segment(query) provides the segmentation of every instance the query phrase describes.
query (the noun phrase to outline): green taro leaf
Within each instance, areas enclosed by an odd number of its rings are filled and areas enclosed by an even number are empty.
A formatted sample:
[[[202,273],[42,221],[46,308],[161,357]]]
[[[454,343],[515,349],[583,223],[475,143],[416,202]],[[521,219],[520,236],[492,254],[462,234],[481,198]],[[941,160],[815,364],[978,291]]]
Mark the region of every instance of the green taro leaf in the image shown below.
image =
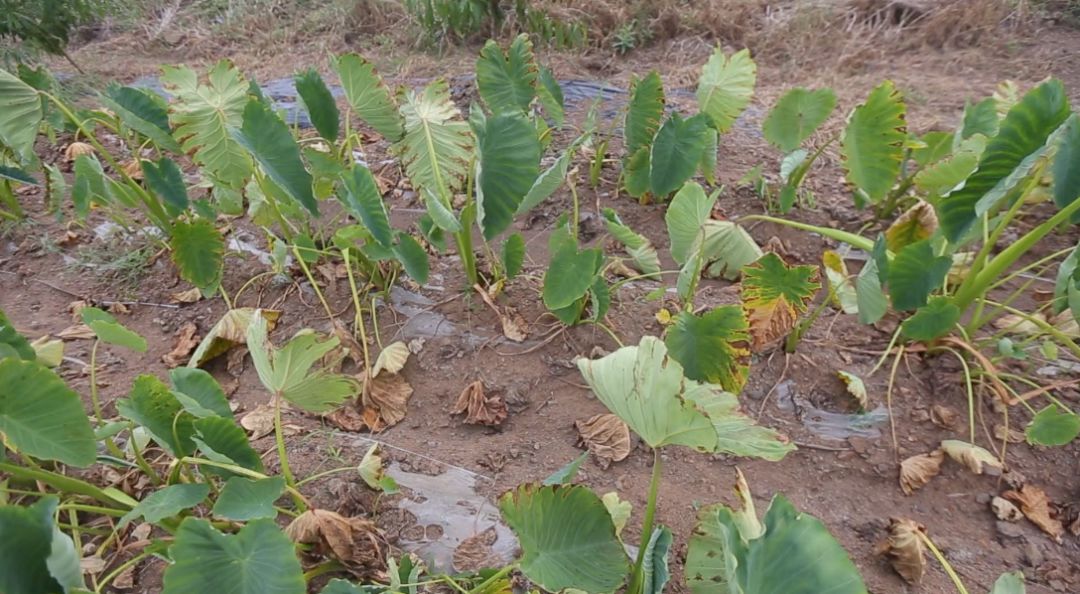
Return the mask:
[[[179,367],[170,371],[170,380],[175,391],[182,393],[195,401],[203,408],[212,412],[218,416],[231,419],[233,415],[224,392],[216,380],[207,372],[198,368],[186,367]]]
[[[1071,411],[1060,408],[1055,404],[1051,404],[1038,412],[1027,427],[1025,432],[1028,443],[1033,445],[1050,446],[1063,446],[1073,441],[1080,433],[1080,417]]]
[[[668,527],[661,525],[654,530],[647,545],[645,554],[643,558],[643,594],[662,594],[670,578],[670,573],[668,567],[668,559],[673,540],[672,532]]]
[[[261,382],[271,394],[281,397],[308,412],[328,412],[347,398],[358,394],[359,388],[355,380],[347,376],[334,373],[328,368],[311,369],[314,365],[339,345],[339,339],[334,336],[320,342],[319,335],[310,330],[301,331],[282,347],[275,347],[267,342],[267,322],[263,316],[255,315],[247,327],[247,345]]]
[[[164,66],[161,79],[167,91],[175,97],[170,106],[172,124],[176,126],[175,135],[185,153],[193,153],[193,160],[211,174],[214,180],[235,188],[242,187],[252,171],[252,160],[234,139],[229,130],[240,126],[248,95],[249,86],[229,61],[221,60],[209,71],[208,84],[200,84],[198,75],[189,68]]]
[[[335,66],[340,78],[348,102],[355,113],[378,133],[391,142],[397,142],[405,133],[402,117],[391,93],[370,62],[355,54],[346,54],[336,59]]]
[[[0,347],[8,347],[4,350],[9,350],[14,352],[14,356],[27,361],[32,361],[36,359],[36,352],[32,345],[15,329],[14,325],[2,310],[0,310]],[[0,359],[6,358],[0,355]]]
[[[147,343],[145,338],[123,326],[109,313],[94,307],[84,307],[79,312],[84,323],[91,328],[98,339],[105,343],[122,347],[139,352],[147,352]]]
[[[542,485],[546,486],[570,483],[577,474],[581,466],[588,456],[590,452],[586,451],[543,480]]]
[[[397,242],[393,248],[394,255],[402,265],[406,273],[415,281],[420,284],[427,284],[429,272],[429,264],[427,252],[411,235],[404,233],[397,233]]]
[[[520,569],[531,581],[544,590],[555,592],[569,588],[597,593],[615,591],[623,582],[628,570],[627,557],[618,538],[610,515],[600,498],[586,487],[562,485],[545,486],[523,485],[503,495],[498,502],[504,521],[517,535],[522,551]]]
[[[558,229],[552,234],[550,244],[555,248],[550,250],[551,258],[548,268],[544,275],[542,296],[545,306],[552,310],[561,310],[575,303],[588,292],[599,270],[599,265],[604,256],[599,249],[578,250],[577,244],[565,229]]]
[[[483,133],[479,135],[478,149],[480,162],[477,178],[477,188],[478,220],[485,238],[489,240],[507,229],[524,198],[530,191],[540,172],[539,168],[541,147],[534,128],[525,115],[518,113],[504,113],[486,119]]]
[[[258,472],[263,472],[264,468],[261,458],[250,444],[246,433],[232,418],[220,417],[197,418],[193,424],[195,435],[191,438],[206,458],[218,462],[232,464]],[[205,467],[204,471],[220,474],[231,474],[226,471],[212,467]]]
[[[99,161],[93,155],[81,155],[76,158],[73,168],[75,176],[74,183],[71,194],[76,216],[80,220],[85,220],[89,213],[92,201],[104,204],[108,203],[110,194],[106,188],[104,172]]]
[[[490,40],[484,45],[476,62],[476,83],[481,97],[493,114],[510,113],[524,113],[529,107],[536,95],[535,87],[538,75],[531,42],[527,34],[522,33],[516,37],[504,54],[496,41]]]
[[[273,505],[285,490],[285,480],[281,477],[271,477],[263,479],[251,479],[234,476],[227,481],[212,509],[212,513],[216,516],[235,521],[247,521],[263,518],[276,518],[277,513]]]
[[[333,95],[322,78],[316,70],[308,69],[295,77],[294,82],[299,97],[310,117],[312,124],[322,137],[332,143],[336,141],[338,136],[340,123],[340,115]]]
[[[29,506],[9,505],[0,506],[0,532],[4,537],[0,541],[0,590],[6,594],[56,594],[85,589],[78,561],[79,557],[71,538],[59,531],[54,520],[58,501],[55,496],[45,496]]]
[[[419,190],[430,190],[446,204],[450,202],[453,192],[461,187],[466,176],[473,146],[473,139],[467,122],[461,120],[460,112],[451,100],[449,88],[445,80],[440,79],[429,84],[420,92],[410,91],[402,95],[401,113],[404,119],[404,135],[397,147],[409,178]]]
[[[927,305],[918,309],[914,315],[903,322],[901,326],[901,333],[906,337],[914,341],[928,342],[941,337],[951,332],[961,316],[961,311],[952,301],[944,297],[934,297]]]
[[[716,184],[715,173],[717,165],[719,134],[715,129],[709,128],[706,133],[705,147],[701,155],[701,159],[698,165],[698,170],[710,185]]]
[[[189,199],[182,171],[174,161],[165,156],[156,162],[142,160],[141,165],[146,185],[164,200],[164,205],[170,216],[176,217],[186,210],[189,204]]]
[[[272,519],[253,520],[234,534],[224,534],[213,527],[208,520],[187,517],[180,525],[169,551],[173,563],[165,569],[163,580],[163,594],[204,594],[211,591],[235,594],[303,594],[307,592],[302,569],[292,542]]]
[[[1059,314],[1065,310],[1071,308],[1075,318],[1080,320],[1080,276],[1080,243],[1079,243],[1059,265],[1055,281],[1054,298],[1052,302],[1052,309],[1055,314]]]
[[[866,101],[853,110],[843,136],[842,153],[848,182],[864,194],[871,203],[876,203],[889,193],[901,169],[907,135],[905,117],[906,108],[902,97],[891,81],[886,81],[871,91]]]
[[[841,255],[831,250],[825,250],[822,256],[822,261],[826,277],[833,296],[834,303],[844,314],[857,314],[859,310],[856,286],[853,284],[845,262]]]
[[[999,124],[996,101],[992,96],[976,103],[967,103],[965,106],[961,131],[961,139],[967,139],[976,134],[980,134],[988,138],[995,136],[998,132]]]
[[[253,99],[244,107],[242,127],[233,131],[234,137],[244,148],[248,150],[270,179],[282,188],[291,198],[304,207],[313,215],[318,216],[318,207],[312,189],[312,177],[305,167],[300,154],[299,148],[286,123],[265,103]]]
[[[25,171],[17,168],[0,165],[0,180],[9,180],[18,183],[35,186],[39,186],[41,185],[35,178]]]
[[[184,510],[192,508],[200,504],[209,495],[210,485],[203,483],[193,484],[177,484],[164,487],[150,494],[141,501],[130,511],[121,518],[117,529],[123,529],[128,523],[142,517],[146,523],[157,524],[163,520],[175,516]]]
[[[223,272],[225,245],[224,239],[211,220],[203,218],[197,218],[187,221],[178,221],[174,224],[170,241],[173,262],[177,266],[181,278],[196,286],[206,295],[214,294],[220,285]]]
[[[40,459],[60,461],[71,466],[86,467],[94,463],[96,452],[95,440],[89,420],[78,395],[67,387],[60,377],[37,362],[10,357],[0,358],[0,433],[5,441],[17,451]]]
[[[689,543],[684,571],[691,594],[714,594],[721,592],[736,594],[866,594],[867,590],[856,568],[845,551],[818,519],[798,512],[782,495],[776,495],[764,517],[764,533],[756,537],[741,532],[740,523],[733,509],[720,505],[705,508],[699,515],[699,522]]]
[[[784,153],[790,153],[796,149],[820,127],[835,109],[837,98],[832,89],[825,88],[814,90],[796,88],[789,91],[778,100],[764,121],[762,129],[765,139]]]
[[[625,247],[627,253],[630,257],[634,268],[644,274],[655,274],[660,272],[661,268],[659,257],[655,248],[647,238],[635,232],[629,227],[625,225],[612,208],[604,208],[603,214],[608,232]]]
[[[948,157],[952,152],[955,139],[955,134],[949,132],[939,131],[931,131],[924,134],[918,141],[926,146],[915,148],[911,151],[911,157],[917,166],[924,167]]]
[[[990,211],[1026,176],[1045,151],[1052,135],[1070,115],[1068,99],[1062,83],[1052,78],[1030,91],[1010,110],[1001,124],[997,135],[990,139],[975,171],[960,188],[942,199],[938,205],[939,216],[945,236],[952,242],[958,242],[978,218]]]
[[[882,287],[877,261],[871,258],[866,261],[855,280],[856,299],[859,322],[863,324],[872,324],[880,320],[888,312],[888,302]]]
[[[515,216],[519,216],[527,212],[551,196],[563,184],[576,147],[576,143],[570,147],[549,167],[542,172],[536,179],[529,191],[518,206]]]
[[[653,70],[640,80],[636,79],[632,80],[630,87],[630,97],[623,128],[625,150],[628,156],[633,155],[641,149],[650,146],[660,125],[664,112],[664,94],[660,77],[657,71]]]
[[[649,159],[650,191],[657,196],[664,196],[679,189],[696,171],[709,141],[708,119],[702,113],[683,120],[677,113],[671,116],[658,131],[653,142]]]
[[[427,211],[426,215],[430,218],[432,223],[440,230],[452,233],[459,233],[462,229],[461,224],[453,212],[451,204],[443,202],[434,192],[426,188],[421,190],[421,192]]]
[[[1058,208],[1064,208],[1080,197],[1080,166],[1076,165],[1080,162],[1080,116],[1073,114],[1068,120],[1052,168],[1053,181],[1054,201]],[[1074,214],[1071,219],[1073,223],[1080,222],[1080,214]]]
[[[505,275],[509,279],[516,277],[521,270],[524,262],[526,247],[523,236],[519,233],[513,233],[503,242],[501,252],[501,261]]]
[[[636,152],[627,156],[624,160],[623,179],[625,188],[630,196],[640,198],[649,192],[651,184],[650,177],[650,162],[651,146],[643,146]]]
[[[695,242],[700,241],[703,235],[703,226],[710,216],[718,194],[707,196],[703,188],[695,182],[687,182],[676,194],[669,205],[665,218],[670,240],[670,249],[673,259],[680,265],[685,263],[691,256]]]
[[[930,194],[939,196],[949,193],[967,179],[978,165],[979,159],[986,146],[986,136],[976,135],[961,142],[953,152],[953,154],[927,166],[916,174],[914,180],[916,187]]]
[[[41,100],[36,90],[6,70],[0,69],[0,144],[11,149],[20,163],[29,164],[37,161],[33,147],[43,115]]]
[[[184,152],[180,145],[173,137],[169,121],[168,106],[160,97],[141,89],[110,84],[101,98],[103,104],[115,113],[123,123],[151,140],[157,147],[173,153],[180,153]]]
[[[712,121],[713,126],[721,133],[728,131],[748,104],[752,96],[756,82],[756,66],[747,49],[740,50],[729,57],[725,56],[722,47],[718,46],[702,69],[697,90],[697,98],[700,111]]]
[[[185,410],[166,385],[153,375],[141,375],[135,379],[128,398],[117,401],[116,407],[120,415],[145,428],[156,442],[177,458],[191,454],[195,447],[192,437],[195,431],[193,423],[195,418]]]
[[[899,311],[908,311],[917,309],[926,305],[929,295],[934,291],[940,289],[953,262],[950,256],[935,256],[931,241],[926,239],[908,245],[899,251],[889,265],[887,275],[889,291],[893,308]]]
[[[733,222],[710,220],[703,226],[701,243],[692,247],[692,253],[700,253],[705,275],[711,278],[737,279],[744,267],[756,261],[762,256],[763,252],[746,230]]]
[[[746,381],[749,371],[748,361],[750,352],[746,347],[749,340],[747,321],[740,307],[735,305],[719,307],[701,316],[696,316],[689,312],[682,312],[674,319],[674,325],[669,328],[665,341],[671,357],[682,365],[686,376],[692,380],[719,385],[725,390],[736,394],[740,392]]]
[[[539,80],[540,84],[537,88],[537,94],[544,111],[554,124],[555,128],[561,128],[565,118],[564,95],[560,85],[549,68],[541,66],[539,70]]]
[[[337,193],[338,198],[352,215],[362,222],[375,240],[384,247],[391,247],[393,238],[387,209],[380,192],[376,181],[370,170],[362,164],[356,164],[349,173],[343,173],[342,180],[343,191]]]
[[[1015,571],[1002,574],[995,582],[990,594],[1025,594],[1026,591],[1023,572]]]

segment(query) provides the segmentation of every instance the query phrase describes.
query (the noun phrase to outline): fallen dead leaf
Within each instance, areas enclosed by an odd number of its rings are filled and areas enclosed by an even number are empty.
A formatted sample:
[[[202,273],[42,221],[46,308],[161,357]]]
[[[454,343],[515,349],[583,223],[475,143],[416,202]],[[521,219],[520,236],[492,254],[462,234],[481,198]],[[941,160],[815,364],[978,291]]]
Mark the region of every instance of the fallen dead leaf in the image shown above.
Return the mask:
[[[140,160],[136,159],[130,159],[121,166],[126,175],[137,181],[143,181],[144,176]]]
[[[889,531],[888,537],[877,546],[877,554],[887,556],[894,570],[907,582],[913,584],[920,582],[925,572],[926,562],[924,554],[925,546],[918,533],[925,533],[925,527],[917,522],[908,519],[890,518]]]
[[[75,161],[79,156],[90,155],[94,155],[94,147],[88,143],[78,142],[73,142],[65,147],[63,155],[65,161],[69,163]]]
[[[989,469],[993,469],[999,472],[1003,469],[1001,462],[993,454],[982,447],[957,440],[943,440],[940,448],[954,460],[966,466],[975,474],[983,474]]]
[[[246,334],[248,326],[256,311],[260,311],[267,322],[267,331],[272,330],[281,316],[281,311],[264,309],[258,310],[251,308],[237,308],[227,311],[221,318],[208,332],[193,354],[190,365],[197,367],[201,366],[210,360],[224,353],[234,346],[246,343]]]
[[[178,367],[184,363],[194,348],[198,345],[199,339],[197,332],[197,327],[194,323],[189,321],[180,327],[176,333],[176,341],[173,350],[163,356],[162,361],[170,368]]]
[[[1012,428],[1007,429],[1003,424],[996,424],[994,428],[994,435],[996,439],[1006,441],[1009,443],[1022,443],[1026,438],[1022,432]]]
[[[612,259],[608,267],[608,271],[617,276],[625,278],[634,278],[640,276],[639,272],[628,266],[622,258],[618,258],[616,259]]]
[[[127,590],[134,587],[134,576],[137,565],[130,565],[115,578],[110,584],[114,589]]]
[[[202,293],[198,288],[194,287],[193,288],[183,291],[171,294],[170,299],[170,303],[181,303],[185,304],[197,302],[202,299]]]
[[[65,247],[69,247],[73,245],[78,242],[80,236],[77,232],[70,230],[66,230],[61,238],[57,240],[56,244]]]
[[[462,540],[453,553],[453,563],[454,569],[460,572],[468,572],[475,571],[495,565],[499,560],[491,547],[497,539],[497,534],[493,525],[485,530]]]
[[[1014,522],[1019,520],[1024,517],[1021,511],[1010,501],[999,496],[994,496],[991,502],[991,508],[995,515],[1000,520]]]
[[[311,552],[320,557],[332,557],[341,563],[353,574],[361,579],[382,578],[385,570],[385,552],[388,545],[382,533],[372,521],[357,517],[345,517],[333,511],[318,509],[310,509],[297,517],[286,527],[286,533],[294,542],[313,545]]]
[[[499,318],[504,336],[510,340],[516,342],[522,342],[528,337],[528,327],[527,323],[514,307],[509,306],[501,307],[495,303],[494,298],[478,284],[473,286],[485,302]]]
[[[240,426],[250,432],[250,439],[255,440],[269,434],[274,431],[274,407],[268,403],[264,403],[259,405],[240,419]],[[286,436],[290,435],[294,435],[300,432],[300,428],[293,425],[283,424],[283,432]],[[287,404],[283,403],[282,407],[283,412],[288,409]]]
[[[363,384],[360,402],[362,406],[361,413],[364,417],[371,431],[379,431],[396,424],[403,420],[407,412],[407,403],[413,392],[411,385],[400,375],[392,374],[381,374],[365,381],[364,374],[360,374],[359,378]]]
[[[67,310],[71,313],[73,322],[81,322],[81,310],[90,305],[86,300],[78,300],[77,301],[73,301],[68,304]]]
[[[579,433],[579,445],[584,445],[598,460],[601,466],[606,469],[611,463],[620,461],[628,457],[631,450],[630,434],[628,426],[614,414],[601,414],[584,421],[576,421],[575,426]]]
[[[940,450],[935,450],[929,453],[912,456],[902,461],[900,465],[900,472],[899,481],[902,491],[908,496],[925,485],[940,472],[940,468],[944,458],[944,453]]]
[[[130,308],[126,305],[122,303],[118,302],[114,302],[108,307],[108,311],[113,314],[118,315],[130,314]]]
[[[350,359],[354,364],[362,369],[365,363],[362,345],[357,341],[352,332],[348,330],[344,323],[337,319],[332,320],[332,335],[338,338],[340,344],[338,348],[342,353],[344,357]]]
[[[398,341],[386,346],[380,353],[373,364],[372,373],[372,377],[378,377],[383,370],[390,374],[397,374],[402,370],[410,355],[410,350],[404,342]]]
[[[1061,522],[1055,518],[1049,499],[1042,489],[1033,485],[1025,484],[1018,490],[1010,490],[1003,493],[1002,497],[1016,504],[1025,517],[1060,543],[1064,532],[1064,528]]]
[[[479,424],[489,426],[499,426],[505,421],[508,411],[504,400],[497,394],[489,397],[485,395],[483,381],[477,380],[466,387],[461,393],[453,409],[451,414],[466,414],[465,423],[470,424]]]
[[[80,558],[80,566],[81,572],[85,575],[96,575],[104,571],[106,564],[102,557],[95,555]]]
[[[945,428],[951,428],[955,427],[959,416],[955,409],[941,404],[935,404],[931,406],[930,413],[931,421],[937,426]]]
[[[1024,317],[1014,314],[1007,314],[993,319],[992,325],[999,330],[1004,330],[1013,334],[1025,334],[1030,335],[1042,333],[1040,327],[1034,322]],[[1037,314],[1036,317],[1045,322],[1045,317]]]
[[[96,335],[90,327],[84,324],[75,324],[64,329],[55,335],[64,340],[94,339]]]

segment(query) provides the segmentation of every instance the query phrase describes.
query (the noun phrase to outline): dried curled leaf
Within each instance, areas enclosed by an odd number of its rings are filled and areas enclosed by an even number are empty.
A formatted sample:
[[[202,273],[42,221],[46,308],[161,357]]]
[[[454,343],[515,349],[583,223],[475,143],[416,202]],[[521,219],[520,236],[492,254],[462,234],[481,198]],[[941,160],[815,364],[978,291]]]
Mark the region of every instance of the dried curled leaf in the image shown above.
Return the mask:
[[[210,330],[196,349],[188,365],[192,367],[199,367],[208,361],[224,353],[236,345],[246,344],[248,328],[256,312],[259,311],[267,323],[267,333],[273,329],[281,315],[280,311],[263,309],[257,310],[253,308],[238,308],[227,311],[221,318]]]
[[[982,447],[957,440],[945,440],[941,442],[940,448],[954,460],[966,466],[975,474],[982,474],[989,469],[1002,470],[1003,466],[998,458]]]
[[[397,374],[402,370],[407,361],[410,354],[408,346],[404,342],[398,341],[385,347],[380,353],[375,362],[372,369],[372,377],[378,377],[383,370],[390,374]]]
[[[944,405],[938,404],[931,405],[930,414],[931,421],[937,426],[945,428],[952,428],[956,426],[959,416],[956,410]]]
[[[197,334],[197,326],[192,322],[187,322],[176,331],[176,342],[173,349],[162,357],[162,361],[170,368],[174,368],[180,366],[188,357],[199,342],[199,338]]]
[[[386,567],[384,559],[387,543],[382,533],[372,521],[356,517],[347,518],[329,510],[311,509],[296,517],[286,529],[286,533],[294,542],[313,545],[312,552],[319,556],[329,556],[341,562],[351,573],[360,578],[382,578]]]
[[[900,465],[900,474],[899,481],[901,488],[906,495],[910,495],[915,491],[926,485],[933,477],[939,474],[941,465],[944,459],[944,453],[940,450],[935,450],[929,453],[912,456],[902,461]]]
[[[630,434],[628,426],[614,414],[600,414],[583,421],[576,421],[575,426],[579,433],[579,445],[584,445],[597,458],[599,463],[603,468],[607,468],[612,462],[617,462],[626,458],[631,450]]]
[[[78,324],[67,327],[55,335],[62,340],[69,340],[92,339],[96,336],[91,328],[85,324]]]
[[[180,304],[195,303],[202,299],[202,293],[197,287],[193,287],[187,290],[174,293],[170,295],[170,303]]]
[[[63,156],[65,161],[69,163],[75,161],[78,157],[86,155],[93,155],[95,151],[93,146],[87,143],[79,142],[71,142],[64,150]]]
[[[1015,491],[1011,490],[1003,493],[1002,497],[1018,505],[1024,516],[1053,538],[1060,543],[1064,532],[1064,528],[1061,522],[1055,518],[1049,499],[1042,489],[1029,484],[1025,484]]]
[[[466,414],[465,423],[470,424],[478,424],[490,426],[500,426],[505,420],[508,413],[506,404],[500,395],[486,396],[482,381],[477,380],[466,387],[461,393],[451,414]]]
[[[925,546],[918,532],[925,533],[925,527],[917,522],[908,519],[890,518],[889,531],[888,537],[878,545],[877,551],[879,555],[887,556],[894,570],[907,582],[913,584],[920,582],[925,572],[926,565],[925,554]]]

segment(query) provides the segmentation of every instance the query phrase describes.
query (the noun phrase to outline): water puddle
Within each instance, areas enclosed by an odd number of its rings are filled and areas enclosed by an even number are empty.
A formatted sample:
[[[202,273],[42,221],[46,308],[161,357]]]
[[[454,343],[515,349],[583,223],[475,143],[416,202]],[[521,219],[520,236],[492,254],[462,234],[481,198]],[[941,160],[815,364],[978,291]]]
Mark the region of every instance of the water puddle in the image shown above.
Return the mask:
[[[778,407],[782,410],[793,413],[806,428],[816,435],[822,438],[840,441],[853,437],[872,439],[880,437],[882,427],[888,420],[888,413],[885,407],[880,405],[875,409],[862,413],[844,413],[829,411],[818,407],[806,397],[797,392],[793,380],[785,380],[776,388]]]
[[[491,529],[497,537],[491,547],[493,565],[508,563],[513,560],[518,545],[516,537],[501,521],[497,507],[477,492],[483,477],[458,468],[450,467],[444,472],[435,476],[405,471],[396,461],[388,466],[387,472],[398,484],[405,495],[396,505],[414,516],[417,527],[424,529],[404,533],[400,541],[403,548],[421,557],[433,571],[453,572],[453,553],[463,540]],[[439,529],[431,530],[432,525]]]

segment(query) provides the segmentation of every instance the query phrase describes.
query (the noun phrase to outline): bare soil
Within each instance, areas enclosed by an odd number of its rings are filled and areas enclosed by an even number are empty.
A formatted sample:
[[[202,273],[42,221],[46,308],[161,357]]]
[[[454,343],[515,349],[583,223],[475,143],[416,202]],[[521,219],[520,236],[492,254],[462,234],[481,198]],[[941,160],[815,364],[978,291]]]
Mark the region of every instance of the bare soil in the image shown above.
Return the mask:
[[[909,497],[897,485],[898,460],[934,449],[942,439],[966,439],[968,402],[958,361],[907,354],[888,403],[889,365],[868,376],[896,326],[893,318],[870,328],[830,309],[819,319],[794,356],[775,351],[753,360],[750,380],[741,397],[745,410],[794,439],[800,449],[777,463],[704,456],[674,447],[666,452],[658,518],[676,533],[672,592],[683,592],[681,565],[697,507],[715,502],[733,503],[734,466],[745,472],[760,510],[775,493],[784,493],[798,508],[821,519],[854,558],[872,592],[953,592],[952,583],[934,560],[920,586],[907,586],[874,551],[891,516],[922,522],[972,592],[986,592],[1000,572],[1022,569],[1033,594],[1080,591],[1080,541],[1071,534],[1057,544],[1029,523],[999,524],[987,502],[1021,475],[1062,507],[1080,503],[1080,444],[1050,449],[1010,443],[1005,476],[977,476],[949,462],[940,476]],[[570,208],[570,195],[562,192],[518,224],[530,243],[525,272],[509,286],[499,303],[514,305],[531,324],[529,341],[518,346],[502,338],[497,316],[473,294],[464,292],[460,266],[452,255],[433,259],[431,283],[403,288],[427,302],[380,305],[378,331],[383,344],[402,339],[420,348],[402,372],[414,390],[405,421],[375,436],[342,432],[318,418],[292,412],[286,420],[302,430],[288,439],[291,465],[299,477],[359,461],[369,436],[385,443],[388,457],[404,471],[436,475],[450,470],[474,479],[480,492],[491,498],[519,483],[540,480],[580,454],[574,422],[607,411],[587,390],[572,359],[615,349],[619,345],[599,327],[571,327],[543,344],[552,329],[539,300],[547,233],[557,216]],[[819,69],[760,64],[758,92],[745,120],[721,141],[719,181],[727,186],[716,215],[731,218],[764,211],[761,201],[735,181],[758,162],[773,170],[779,157],[757,134],[762,114],[784,90],[799,85],[835,87],[844,113],[882,79],[893,78],[909,99],[909,122],[918,132],[955,123],[966,100],[987,96],[1001,79],[1013,79],[1024,88],[1050,74],[1062,78],[1075,99],[1080,99],[1080,32],[1052,28],[1027,41],[961,50],[908,50],[871,63],[840,66],[823,55]],[[95,214],[86,228],[60,225],[44,214],[37,214],[0,238],[0,305],[26,336],[55,335],[73,323],[68,307],[74,300],[137,302],[120,319],[150,341],[145,355],[102,348],[98,355],[100,388],[107,404],[125,395],[135,375],[168,373],[161,357],[172,350],[179,326],[193,321],[202,336],[227,309],[221,298],[168,308],[171,293],[184,289],[166,255],[156,258],[125,288],[113,277],[69,262],[85,249],[117,256],[139,245],[137,238],[110,244],[94,238]],[[324,55],[303,47],[282,47],[269,55],[215,54],[212,47],[180,52],[136,46],[117,39],[91,43],[73,55],[98,77],[129,81],[176,60],[202,64],[226,56],[258,78],[287,76],[301,67],[324,64]],[[674,40],[623,59],[597,53],[540,55],[561,78],[599,79],[624,88],[631,74],[659,68],[668,89],[690,89],[711,48],[698,38]],[[415,517],[398,505],[409,493],[375,502],[346,480],[331,477],[305,489],[317,504],[346,513],[376,514],[392,542],[440,540],[445,528],[417,526]],[[641,205],[614,192],[617,170],[612,166],[596,192],[580,177],[584,236],[614,252],[597,220],[597,209],[610,206],[665,253],[667,244],[662,205]],[[329,320],[298,269],[289,283],[256,280],[235,305],[281,308],[281,325],[272,335],[279,342],[300,328],[329,329]],[[633,541],[644,507],[652,456],[639,443],[628,459],[603,469],[590,457],[577,479],[601,493],[616,490],[635,507],[628,541]],[[852,208],[836,154],[827,154],[810,178],[818,209],[794,211],[797,219],[857,231],[870,217]],[[434,75],[460,76],[472,71],[472,50],[455,50],[443,57],[367,47],[391,82],[414,85]],[[664,302],[645,299],[660,284],[638,280],[615,292],[608,323],[625,345],[664,331],[654,316]],[[450,412],[461,389],[478,379],[509,403],[509,419],[498,429],[466,425]],[[772,242],[793,263],[819,264],[822,250],[835,247],[820,237],[759,223],[749,230],[761,245]],[[239,416],[268,400],[250,363],[237,377],[221,359],[208,367],[230,392]],[[61,373],[79,393],[88,393],[89,340],[69,341]],[[835,373],[842,368],[865,378],[874,413],[859,421]],[[223,283],[231,295],[265,267],[249,254],[230,253]],[[353,319],[348,284],[338,281],[322,286],[332,310],[344,320]],[[736,302],[737,284],[704,282],[698,306]],[[135,577],[135,592],[158,591],[161,561],[144,563]],[[999,417],[984,404],[978,405],[978,439],[985,447]],[[420,206],[406,193],[388,198],[397,218],[409,219]],[[934,423],[929,410],[934,404],[950,408],[960,419],[951,426]],[[272,469],[277,464],[271,436],[255,442]],[[263,243],[257,230],[235,220],[233,234]],[[1045,253],[1076,242],[1076,230],[1047,243]],[[42,213],[41,196],[24,195],[28,211]],[[1073,404],[1080,402],[1077,391],[1063,388],[1057,395]],[[1028,413],[1012,409],[1009,423],[1022,427]],[[382,172],[393,186],[396,172]],[[78,237],[62,242],[70,228]],[[48,161],[59,157],[42,147]],[[366,147],[377,156],[385,147]]]

